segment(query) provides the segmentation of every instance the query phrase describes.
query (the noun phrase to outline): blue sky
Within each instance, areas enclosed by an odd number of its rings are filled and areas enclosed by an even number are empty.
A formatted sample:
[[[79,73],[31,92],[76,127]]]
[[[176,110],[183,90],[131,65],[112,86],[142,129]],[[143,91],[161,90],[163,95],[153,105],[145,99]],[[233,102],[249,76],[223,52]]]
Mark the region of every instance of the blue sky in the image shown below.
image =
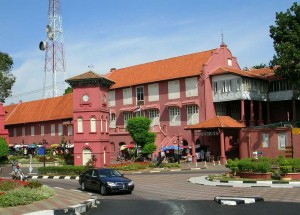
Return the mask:
[[[89,71],[88,65],[93,65],[93,70],[101,75],[108,72],[110,68],[121,68],[143,63],[207,50],[219,47],[221,43],[221,32],[224,36],[224,41],[232,52],[237,58],[241,68],[248,67],[262,63],[268,64],[274,54],[273,42],[269,35],[269,26],[275,24],[275,13],[289,9],[296,0],[250,0],[246,1],[236,0],[86,0],[61,0],[61,8],[63,21],[65,56],[67,76],[71,77]],[[42,98],[42,93],[44,73],[44,61],[45,53],[38,49],[39,42],[46,39],[45,27],[48,23],[48,0],[0,0],[0,51],[11,55],[15,63],[12,72],[18,78],[13,88],[13,97],[7,98],[5,104],[16,103],[20,101],[30,101]]]

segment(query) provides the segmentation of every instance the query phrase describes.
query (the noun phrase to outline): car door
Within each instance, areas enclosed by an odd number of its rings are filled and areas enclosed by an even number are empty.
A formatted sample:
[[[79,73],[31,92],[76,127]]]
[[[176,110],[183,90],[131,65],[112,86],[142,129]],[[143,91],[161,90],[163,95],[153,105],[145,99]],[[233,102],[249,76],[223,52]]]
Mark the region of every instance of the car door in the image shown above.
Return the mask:
[[[85,187],[88,189],[93,189],[92,184],[92,179],[93,181],[92,175],[93,169],[91,169],[87,171],[84,176],[83,182],[85,183]]]
[[[91,189],[99,191],[100,187],[100,181],[98,171],[94,169],[93,171],[92,169],[91,177],[90,181]]]

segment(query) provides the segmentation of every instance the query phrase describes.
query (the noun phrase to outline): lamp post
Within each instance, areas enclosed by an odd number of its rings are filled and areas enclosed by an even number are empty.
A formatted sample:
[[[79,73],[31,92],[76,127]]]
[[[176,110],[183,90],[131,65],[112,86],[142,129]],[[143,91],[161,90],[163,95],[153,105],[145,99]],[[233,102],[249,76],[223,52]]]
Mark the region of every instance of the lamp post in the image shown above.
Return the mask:
[[[181,135],[176,135],[177,139],[177,143],[178,149],[177,148],[178,152],[177,154],[178,164],[180,164],[180,151],[179,146],[180,148],[179,141],[180,143],[179,139]]]
[[[47,143],[45,139],[43,139],[42,142],[44,150],[44,156],[43,163],[44,161],[44,166],[45,168],[46,156],[46,147]]]

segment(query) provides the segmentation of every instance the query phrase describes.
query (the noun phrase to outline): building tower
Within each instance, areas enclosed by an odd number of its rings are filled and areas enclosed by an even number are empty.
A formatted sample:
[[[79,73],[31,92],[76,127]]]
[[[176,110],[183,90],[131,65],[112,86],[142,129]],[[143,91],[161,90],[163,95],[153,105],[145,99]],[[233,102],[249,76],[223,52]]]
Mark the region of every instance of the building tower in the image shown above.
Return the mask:
[[[64,56],[64,49],[63,32],[61,10],[61,4],[60,0],[49,0],[48,19],[48,24],[46,27],[47,37],[47,41],[41,41],[39,45],[40,50],[45,51],[44,79],[43,88],[43,97],[46,98],[51,97],[55,97],[63,94],[66,87],[65,79],[66,79],[65,61]]]

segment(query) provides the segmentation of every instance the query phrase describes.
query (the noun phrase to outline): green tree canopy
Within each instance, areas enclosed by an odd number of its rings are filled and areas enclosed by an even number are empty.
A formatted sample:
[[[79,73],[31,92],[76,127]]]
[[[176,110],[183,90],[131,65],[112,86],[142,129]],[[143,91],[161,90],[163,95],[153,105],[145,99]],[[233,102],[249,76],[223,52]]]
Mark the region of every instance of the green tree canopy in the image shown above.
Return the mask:
[[[7,54],[0,52],[0,102],[5,102],[5,99],[10,96],[11,96],[12,90],[11,92],[12,87],[15,82],[16,79],[10,72],[13,66],[13,61],[11,57]]]
[[[300,6],[295,2],[290,9],[285,12],[276,13],[275,25],[270,26],[270,36],[273,40],[274,48],[276,53],[273,58],[270,62],[270,66],[273,67],[278,66],[275,72],[279,76],[287,79],[299,89],[300,89],[300,26]]]
[[[252,68],[257,69],[265,68],[268,66],[264,63],[261,63],[261,64],[253,66]]]
[[[73,88],[71,87],[67,87],[69,88],[65,89],[64,95],[68,94],[73,92]]]
[[[4,160],[3,159],[3,157],[7,157],[9,154],[9,147],[5,138],[4,137],[0,137],[0,161]]]
[[[146,144],[153,143],[155,142],[156,134],[152,132],[149,131],[150,129],[151,120],[149,118],[141,117],[135,117],[135,118],[128,119],[126,128],[137,145],[140,145],[142,148],[143,149]]]

